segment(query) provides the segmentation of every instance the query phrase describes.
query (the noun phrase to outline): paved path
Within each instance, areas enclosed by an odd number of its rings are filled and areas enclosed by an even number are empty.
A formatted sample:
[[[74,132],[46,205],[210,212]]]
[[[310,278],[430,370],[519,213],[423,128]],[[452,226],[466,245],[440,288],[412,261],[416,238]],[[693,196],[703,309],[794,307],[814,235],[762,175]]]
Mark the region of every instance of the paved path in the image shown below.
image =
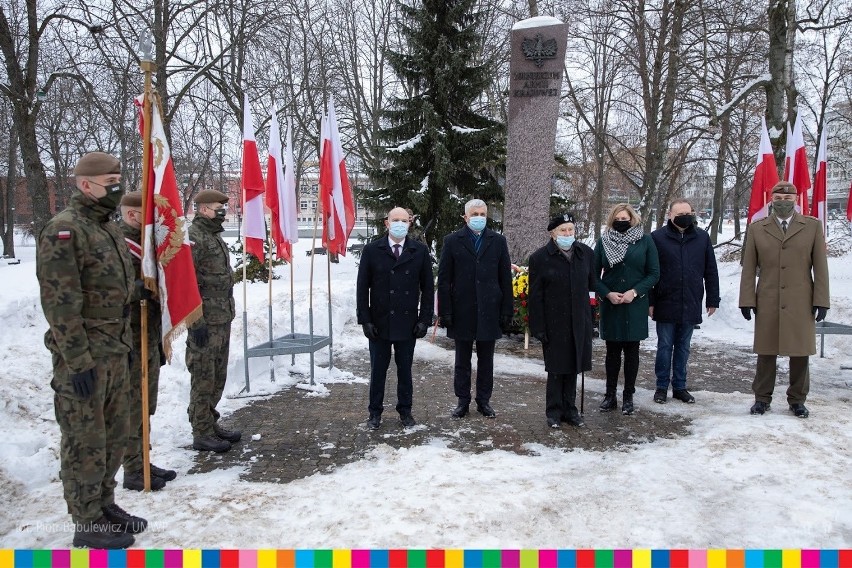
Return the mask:
[[[635,399],[638,409],[633,416],[623,416],[620,412],[600,413],[597,409],[602,394],[587,390],[585,404],[586,429],[577,429],[564,424],[561,430],[548,429],[544,415],[545,375],[529,377],[503,374],[496,368],[493,405],[498,415],[495,419],[486,419],[474,411],[459,421],[449,416],[456,403],[452,388],[452,368],[448,363],[414,359],[414,416],[418,423],[413,429],[403,428],[393,407],[395,400],[395,367],[390,364],[382,426],[376,431],[366,430],[368,385],[363,383],[329,384],[330,397],[308,396],[308,392],[294,387],[248,404],[228,417],[224,425],[242,430],[245,438],[226,454],[199,454],[190,473],[210,471],[222,467],[245,466],[244,480],[286,483],[359,460],[380,443],[396,448],[412,447],[436,441],[463,452],[480,452],[498,449],[524,454],[534,453],[536,444],[567,449],[616,450],[640,443],[686,435],[691,420],[658,412],[660,407],[641,394]],[[692,347],[689,384],[692,391],[750,392],[754,356],[744,347],[725,345]],[[654,390],[653,369],[654,341],[643,341],[638,387]],[[499,340],[496,351],[526,358],[541,358],[541,348],[534,340],[526,352],[519,337]],[[334,362],[337,367],[368,378],[370,369],[364,358],[342,353]],[[593,369],[586,378],[603,379],[604,342],[595,339]],[[452,341],[438,336],[436,344],[452,350]],[[261,440],[250,440],[253,433],[261,433]],[[670,399],[669,404],[683,404]]]

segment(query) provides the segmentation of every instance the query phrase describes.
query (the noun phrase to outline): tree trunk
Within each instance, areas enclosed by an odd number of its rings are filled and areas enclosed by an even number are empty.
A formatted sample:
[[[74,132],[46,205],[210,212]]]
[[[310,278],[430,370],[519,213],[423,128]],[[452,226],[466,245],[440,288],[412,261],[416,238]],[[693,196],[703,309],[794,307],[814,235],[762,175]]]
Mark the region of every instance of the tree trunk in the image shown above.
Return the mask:
[[[769,36],[768,66],[771,78],[765,86],[767,103],[766,120],[779,172],[782,174],[786,151],[786,134],[785,121],[791,120],[795,109],[797,92],[794,85],[792,64],[794,52],[796,28],[795,15],[796,5],[794,0],[770,0],[768,12]]]
[[[16,197],[17,177],[17,143],[16,128],[12,126],[9,138],[9,146],[7,174],[5,187],[0,195],[0,215],[2,215],[2,220],[0,220],[0,232],[2,232],[3,254],[8,257],[15,257],[14,242],[14,232]]]
[[[721,119],[719,124],[720,128],[720,135],[716,161],[716,168],[714,180],[713,209],[712,217],[710,225],[710,237],[713,244],[717,243],[721,225],[723,218],[724,204],[723,200],[724,192],[725,167],[728,150],[730,131],[730,121],[729,114],[725,114]]]
[[[27,186],[32,205],[32,222],[28,230],[33,236],[37,236],[52,216],[49,191],[46,173],[40,155],[37,140],[35,125],[36,120],[34,114],[28,114],[25,109],[17,109],[19,130],[18,134]]]

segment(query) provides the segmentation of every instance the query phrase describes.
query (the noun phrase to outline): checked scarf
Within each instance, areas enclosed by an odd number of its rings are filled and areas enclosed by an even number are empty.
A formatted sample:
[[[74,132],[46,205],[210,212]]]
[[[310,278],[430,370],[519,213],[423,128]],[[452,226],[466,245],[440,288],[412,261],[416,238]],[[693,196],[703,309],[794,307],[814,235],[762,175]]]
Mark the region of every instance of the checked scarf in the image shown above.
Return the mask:
[[[604,249],[605,255],[611,267],[623,261],[627,250],[630,245],[640,240],[644,234],[641,225],[637,225],[632,227],[625,232],[621,233],[611,228],[604,232],[601,239]]]

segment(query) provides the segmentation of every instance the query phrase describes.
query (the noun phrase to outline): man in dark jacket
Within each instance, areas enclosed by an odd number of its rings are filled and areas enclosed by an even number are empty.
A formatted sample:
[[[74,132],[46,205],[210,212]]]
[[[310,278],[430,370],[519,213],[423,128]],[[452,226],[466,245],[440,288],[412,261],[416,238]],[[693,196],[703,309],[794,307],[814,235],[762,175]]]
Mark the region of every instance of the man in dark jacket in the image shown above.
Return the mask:
[[[511,328],[513,309],[511,266],[506,240],[503,236],[486,228],[487,207],[484,201],[474,198],[465,204],[465,226],[445,237],[438,270],[438,310],[442,325],[447,328],[447,335],[455,340],[454,390],[459,402],[452,415],[455,419],[467,415],[471,398],[471,361],[474,341],[476,342],[477,362],[476,402],[478,411],[490,419],[497,415],[489,404],[493,388],[493,357],[496,340]]]
[[[412,410],[413,387],[412,382],[412,365],[416,339],[424,337],[431,322],[434,288],[431,260],[427,246],[407,236],[410,225],[409,214],[404,208],[396,207],[390,211],[385,222],[388,232],[383,238],[376,239],[364,247],[359,265],[357,280],[357,320],[369,342],[371,368],[368,428],[375,430],[380,426],[387,372],[393,347],[398,379],[396,409],[404,426],[415,426]]]
[[[654,401],[661,404],[666,402],[670,381],[673,389],[673,397],[685,403],[694,403],[695,399],[687,390],[687,365],[694,326],[702,322],[702,302],[706,288],[706,308],[708,316],[712,316],[720,302],[718,273],[714,251],[708,234],[696,226],[692,205],[686,199],[676,199],[670,204],[667,224],[651,233],[658,251],[661,277],[651,292],[649,314],[655,320],[658,341],[655,367],[656,383]]]

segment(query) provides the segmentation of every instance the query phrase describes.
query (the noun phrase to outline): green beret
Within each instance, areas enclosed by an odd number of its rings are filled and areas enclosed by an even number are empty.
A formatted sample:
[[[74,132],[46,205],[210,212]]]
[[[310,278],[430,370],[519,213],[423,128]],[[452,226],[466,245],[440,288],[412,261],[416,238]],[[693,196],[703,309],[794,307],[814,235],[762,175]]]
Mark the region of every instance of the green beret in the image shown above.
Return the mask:
[[[119,160],[113,156],[109,154],[101,152],[91,152],[82,156],[74,168],[73,173],[76,176],[93,176],[111,174],[121,174],[121,164]]]
[[[121,200],[120,204],[121,206],[136,207],[142,207],[142,191],[133,191],[131,192],[125,193]]]
[[[228,196],[221,192],[216,190],[208,189],[200,192],[194,197],[194,202],[198,204],[219,203],[227,204],[229,200]]]
[[[779,181],[772,189],[772,194],[788,194],[797,195],[797,190],[793,184],[787,181]]]

